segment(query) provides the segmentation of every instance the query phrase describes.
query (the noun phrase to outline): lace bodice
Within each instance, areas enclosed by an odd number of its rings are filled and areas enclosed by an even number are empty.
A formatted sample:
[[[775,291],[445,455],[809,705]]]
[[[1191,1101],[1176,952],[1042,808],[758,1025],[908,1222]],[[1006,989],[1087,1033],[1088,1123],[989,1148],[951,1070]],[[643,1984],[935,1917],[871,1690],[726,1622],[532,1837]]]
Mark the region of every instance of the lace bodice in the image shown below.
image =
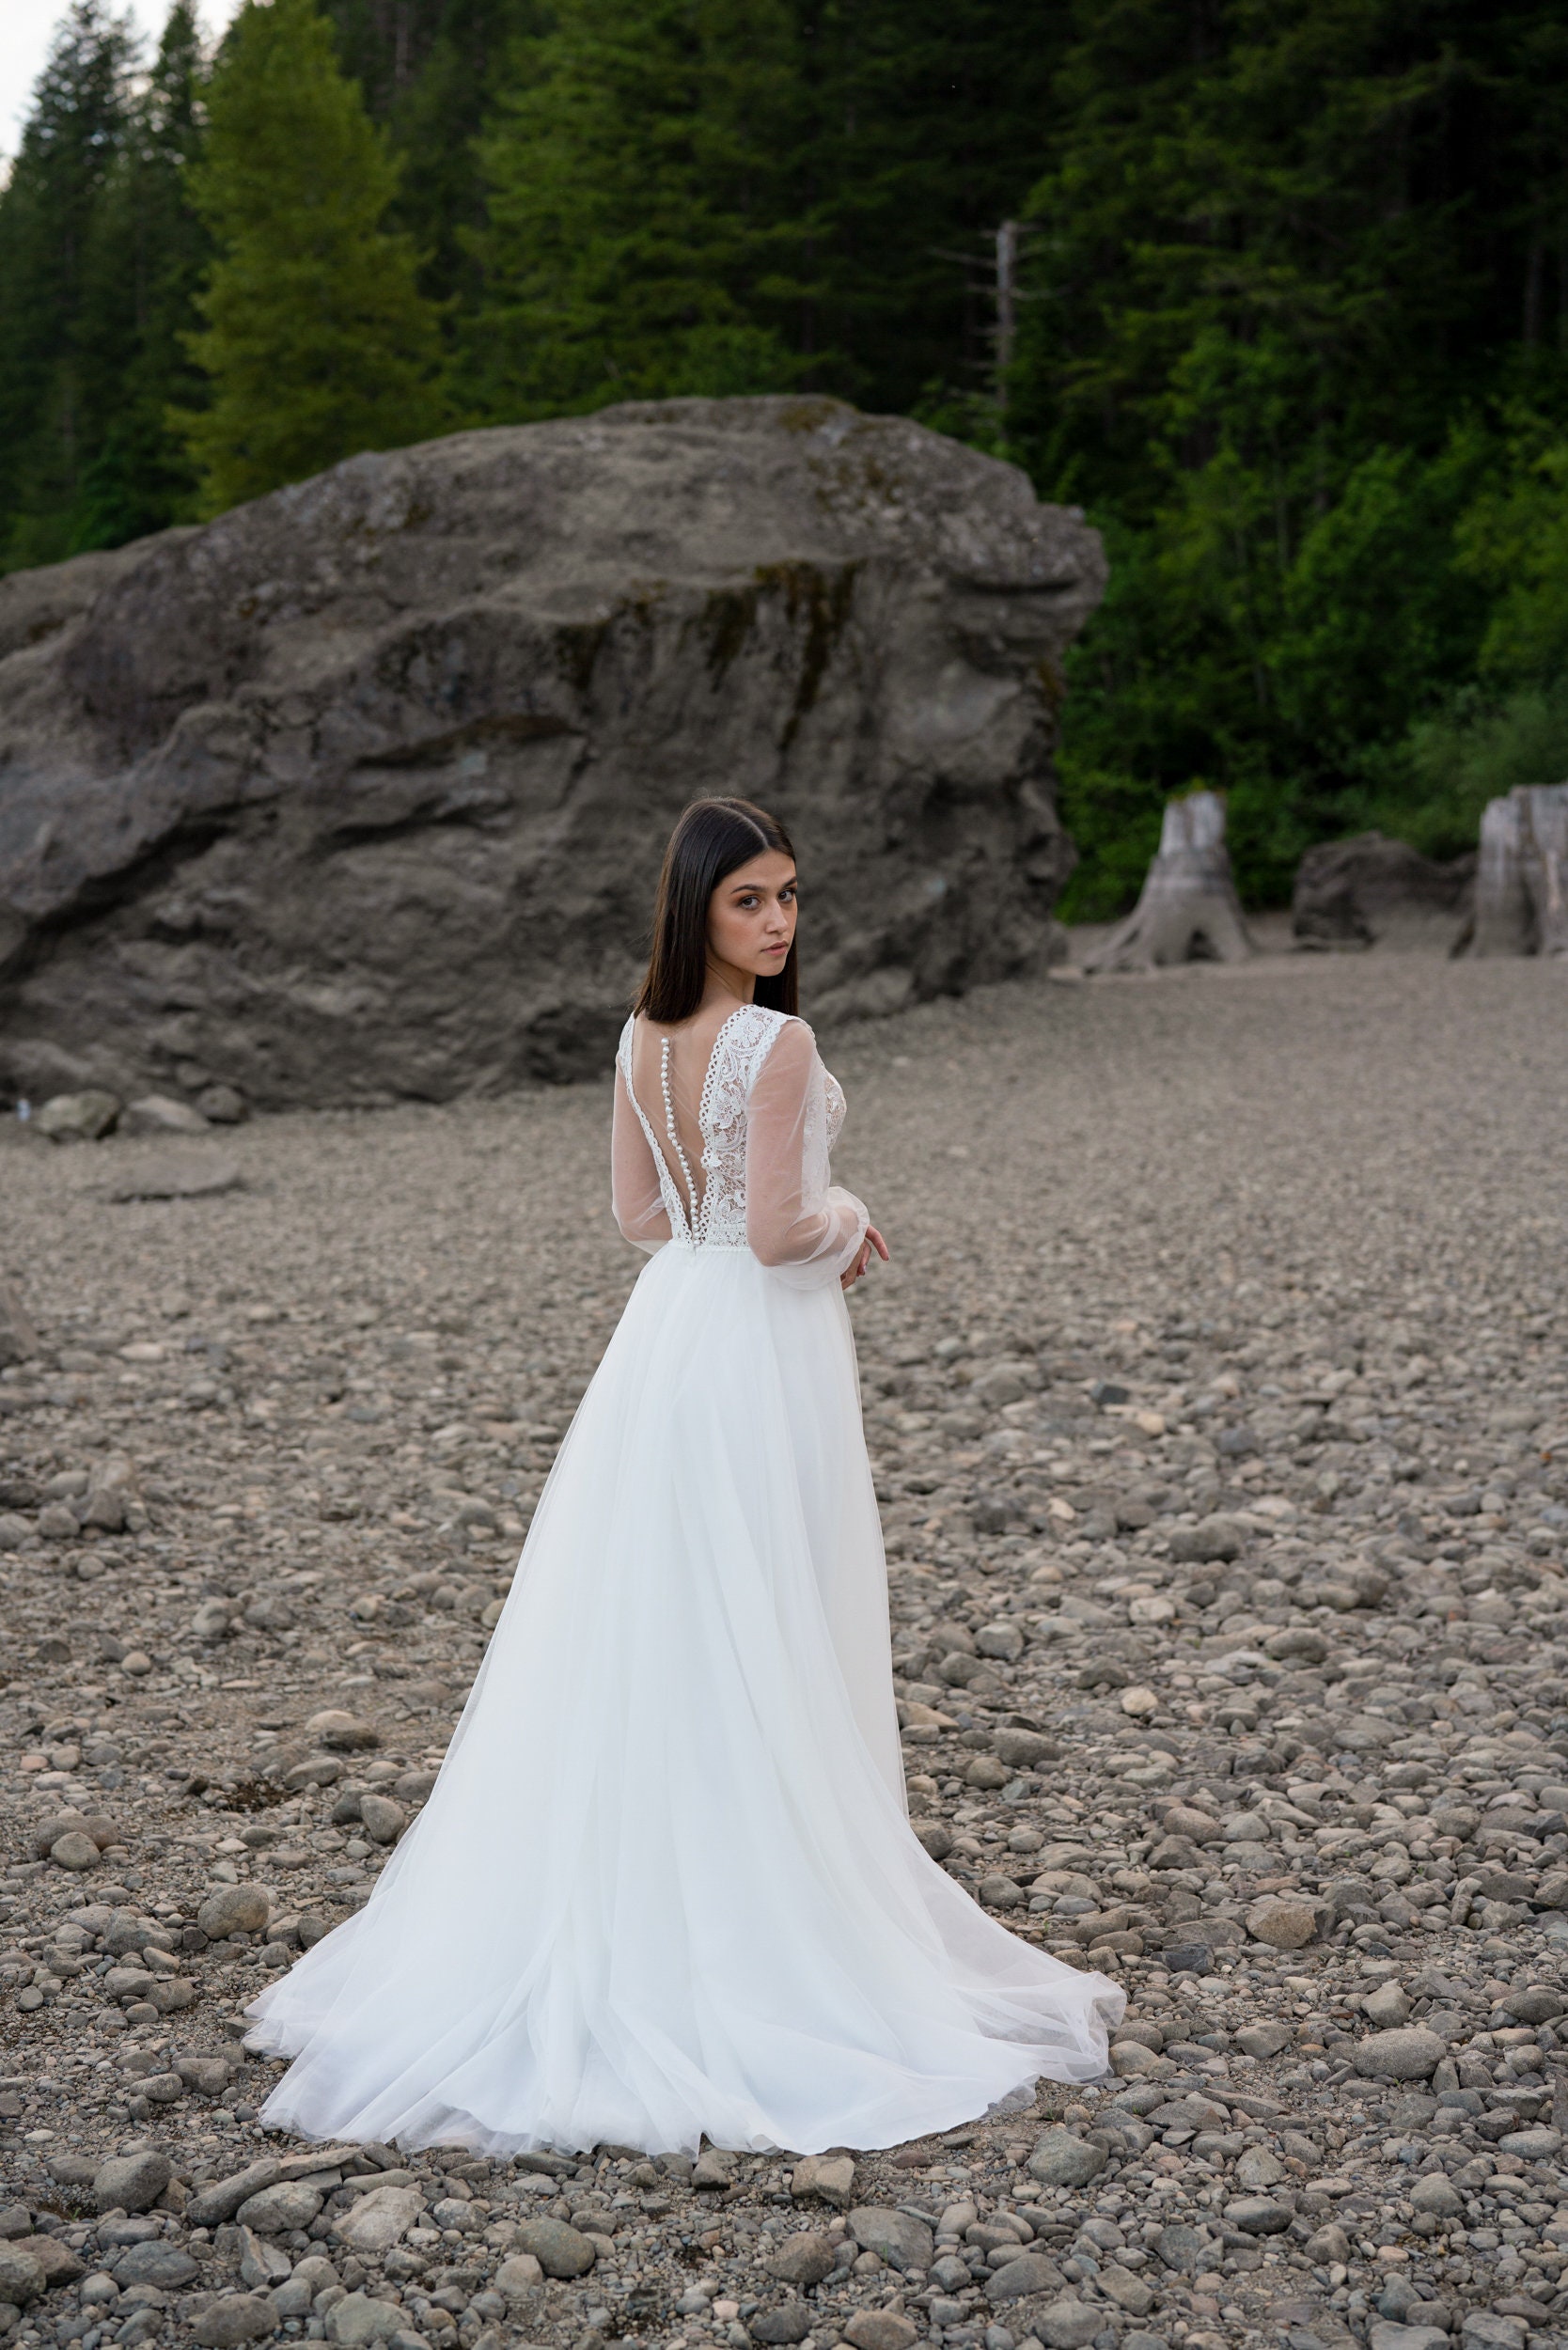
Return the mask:
[[[702,1144],[697,1167],[682,1145],[670,1092],[668,1036],[658,1037],[660,1103],[647,1104],[634,1086],[635,1020],[627,1021],[619,1046],[613,1174],[616,1216],[624,1235],[648,1249],[674,1240],[695,1249],[748,1248],[766,1263],[814,1282],[838,1276],[859,1250],[868,1219],[860,1202],[830,1183],[830,1153],[845,1115],[842,1090],[823,1064],[807,1024],[766,1007],[739,1006],[716,1031],[696,1113]]]

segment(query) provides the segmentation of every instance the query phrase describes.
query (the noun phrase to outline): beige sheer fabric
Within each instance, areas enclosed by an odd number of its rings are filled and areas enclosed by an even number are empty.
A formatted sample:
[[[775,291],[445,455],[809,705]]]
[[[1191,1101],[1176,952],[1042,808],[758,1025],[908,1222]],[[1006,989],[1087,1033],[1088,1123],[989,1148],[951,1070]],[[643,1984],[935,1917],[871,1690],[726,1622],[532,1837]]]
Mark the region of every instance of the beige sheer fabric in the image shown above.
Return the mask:
[[[744,1246],[796,1286],[839,1279],[864,1243],[868,1213],[857,1198],[830,1183],[830,1152],[844,1112],[842,1092],[822,1064],[810,1028],[799,1019],[745,1005],[716,1023],[699,1020],[669,1030],[639,1019],[627,1024],[619,1056],[612,1136],[612,1195],[617,1222],[627,1240],[651,1252],[674,1237],[697,1246]]]

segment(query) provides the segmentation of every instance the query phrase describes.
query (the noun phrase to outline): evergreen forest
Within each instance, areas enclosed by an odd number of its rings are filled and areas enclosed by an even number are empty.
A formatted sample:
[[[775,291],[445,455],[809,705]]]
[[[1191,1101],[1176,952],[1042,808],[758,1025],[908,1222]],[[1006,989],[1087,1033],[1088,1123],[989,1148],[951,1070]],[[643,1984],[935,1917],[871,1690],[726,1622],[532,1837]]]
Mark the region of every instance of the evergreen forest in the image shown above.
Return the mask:
[[[1026,467],[1041,494],[1082,507],[1106,536],[1113,582],[1064,680],[1064,811],[1083,855],[1066,911],[1111,914],[1137,890],[1168,795],[1202,784],[1225,790],[1243,891],[1277,900],[1305,845],[1375,822],[1437,855],[1469,847],[1487,796],[1568,774],[1568,0],[249,0],[214,47],[189,0],[174,0],[154,52],[104,0],[70,0],[0,198],[0,569],[18,570],[204,517],[364,449],[641,398],[819,390],[919,419]]]

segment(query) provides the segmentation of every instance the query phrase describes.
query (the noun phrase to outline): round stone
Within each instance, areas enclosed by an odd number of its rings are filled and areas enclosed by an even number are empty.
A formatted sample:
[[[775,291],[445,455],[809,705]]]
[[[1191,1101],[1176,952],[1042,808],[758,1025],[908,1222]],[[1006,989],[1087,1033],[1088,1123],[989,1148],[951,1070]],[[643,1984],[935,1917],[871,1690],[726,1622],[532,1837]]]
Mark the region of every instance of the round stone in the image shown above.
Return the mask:
[[[811,2329],[811,2312],[804,2301],[792,2300],[773,2308],[758,2311],[748,2322],[748,2329],[754,2341],[764,2345],[792,2345],[803,2342]]]
[[[210,1941],[223,1940],[235,1932],[251,1933],[261,1931],[268,1922],[271,1907],[270,1897],[262,1888],[247,1884],[217,1887],[203,1901],[197,1912],[196,1924]]]
[[[1285,1951],[1302,1949],[1316,1939],[1319,1929],[1317,1913],[1310,1902],[1266,1898],[1252,1904],[1247,1915],[1247,1929],[1255,1939]]]
[[[570,2279],[584,2275],[594,2265],[597,2250],[588,2236],[566,2222],[556,2218],[541,2218],[525,2221],[516,2231],[515,2249],[533,2254],[547,2276],[558,2279]]]
[[[790,2238],[776,2254],[766,2263],[769,2271],[778,2280],[797,2286],[811,2286],[822,2282],[831,2272],[836,2262],[833,2242],[822,2232],[808,2230]]]
[[[1046,2306],[1037,2321],[1038,2337],[1048,2350],[1082,2350],[1092,2342],[1105,2321],[1103,2310],[1081,2302],[1074,2296],[1065,2296]]]
[[[1112,2044],[1108,2054],[1112,2072],[1120,2078],[1133,2078],[1165,2068],[1165,2060],[1158,2053],[1137,2042],[1122,2041]]]
[[[50,1848],[49,1857],[55,1864],[71,1872],[85,1872],[95,1868],[101,1860],[100,1849],[90,1835],[79,1830],[69,1830],[55,1841]]]
[[[100,2166],[94,2175],[91,2191],[94,2202],[100,2213],[118,2208],[134,2214],[149,2209],[168,2186],[172,2174],[170,2163],[164,2154],[149,2151],[109,2159]]]
[[[199,2274],[197,2264],[190,2254],[165,2239],[156,2238],[133,2246],[113,2263],[112,2273],[122,2290],[133,2286],[149,2286],[161,2291],[176,2288],[193,2280]]]
[[[1225,2205],[1225,2217],[1234,2227],[1249,2234],[1274,2234],[1288,2229],[1294,2215],[1290,2207],[1277,2202],[1262,2194],[1234,2198]]]
[[[334,2225],[334,2235],[356,2253],[382,2257],[418,2221],[424,2204],[417,2189],[392,2185],[369,2188]]]
[[[328,1708],[313,1716],[306,1725],[306,1734],[326,1747],[338,1752],[367,1750],[381,1745],[381,1733],[373,1725],[341,1709]]]
[[[494,2280],[495,2288],[510,2301],[525,2299],[542,2284],[544,2271],[535,2256],[524,2253],[513,2253],[503,2259],[496,2269]]]
[[[1041,2134],[1027,2161],[1028,2175],[1043,2186],[1080,2186],[1089,2183],[1105,2168],[1109,2157],[1104,2148],[1078,2138],[1065,2126],[1058,2123]]]
[[[388,1796],[371,1792],[360,1798],[360,1820],[366,1833],[376,1843],[385,1845],[392,1844],[400,1838],[407,1825],[407,1816],[401,1805]]]
[[[269,2296],[259,2294],[238,2294],[216,2299],[194,2317],[191,2323],[192,2341],[202,2350],[238,2350],[238,2345],[263,2339],[275,2331],[280,2321]]]
[[[934,2244],[932,2228],[911,2215],[896,2209],[880,2206],[859,2206],[848,2214],[849,2231],[862,2249],[871,2251],[896,2270],[928,2269],[933,2257]]]
[[[1498,2142],[1498,2152],[1520,2156],[1528,2161],[1551,2161],[1557,2157],[1562,2145],[1562,2135],[1550,2125],[1537,2124],[1506,2134]]]
[[[994,2304],[1058,2289],[1061,2281],[1060,2272],[1049,2259],[1039,2253],[1025,2251],[990,2273],[985,2281],[984,2289],[987,2299]]]
[[[14,2245],[0,2242],[0,2300],[23,2307],[42,2295],[46,2288],[46,2274],[41,2263],[29,2252]]]
[[[307,2228],[322,2208],[321,2193],[299,2181],[270,2186],[250,2197],[237,2209],[237,2221],[261,2234],[277,2234]]]
[[[1356,2047],[1353,2060],[1356,2071],[1365,2077],[1410,2080],[1428,2078],[1447,2055],[1446,2044],[1434,2032],[1420,2026],[1374,2032]]]
[[[917,2338],[916,2326],[909,2318],[892,2311],[863,2310],[853,2314],[844,2329],[844,2338],[857,2350],[909,2350]]]
[[[356,2291],[334,2305],[326,2313],[325,2327],[327,2338],[346,2350],[365,2350],[365,2345],[390,2340],[393,2335],[402,2331],[406,2323],[402,2310],[396,2304],[374,2298]]]

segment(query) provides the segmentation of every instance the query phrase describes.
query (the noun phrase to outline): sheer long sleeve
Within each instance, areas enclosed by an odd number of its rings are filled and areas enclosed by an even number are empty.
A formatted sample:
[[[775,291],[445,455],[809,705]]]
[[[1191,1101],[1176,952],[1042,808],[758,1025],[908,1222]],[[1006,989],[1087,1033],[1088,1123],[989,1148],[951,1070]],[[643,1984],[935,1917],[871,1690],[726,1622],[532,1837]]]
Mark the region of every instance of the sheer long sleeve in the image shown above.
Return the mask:
[[[623,1238],[651,1254],[672,1238],[654,1155],[627,1090],[625,1075],[618,1058],[615,1079],[612,1127],[612,1205],[616,1221]]]
[[[829,1183],[826,1079],[810,1027],[793,1019],[784,1025],[767,1055],[747,1096],[745,1167],[746,1239],[755,1256],[794,1285],[815,1287],[838,1280],[862,1247],[869,1220],[867,1209],[852,1193]]]

